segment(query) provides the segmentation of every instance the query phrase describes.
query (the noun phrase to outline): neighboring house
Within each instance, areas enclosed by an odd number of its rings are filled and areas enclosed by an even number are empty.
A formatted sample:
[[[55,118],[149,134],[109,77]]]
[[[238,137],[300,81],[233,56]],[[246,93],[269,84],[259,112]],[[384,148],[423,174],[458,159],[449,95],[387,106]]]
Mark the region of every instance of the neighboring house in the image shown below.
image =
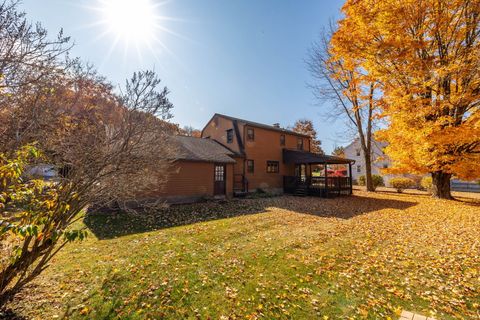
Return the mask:
[[[387,157],[383,151],[383,149],[386,145],[386,143],[375,141],[377,140],[372,140],[372,157],[371,155],[372,163],[372,174],[381,175],[384,179],[385,185],[388,185],[389,180],[394,176],[388,175],[383,174],[381,170],[391,167],[391,160]],[[352,176],[353,180],[358,181],[358,177],[365,175],[365,164],[364,155],[359,138],[356,138],[354,141],[344,148],[345,152],[345,157],[351,159],[355,160],[352,172]]]
[[[293,193],[299,195],[310,195],[325,196],[351,193],[351,179],[346,172],[333,175],[328,164],[342,164],[350,168],[354,161],[338,157],[322,155],[310,152],[310,137],[305,135],[281,128],[278,124],[267,125],[219,114],[215,114],[202,130],[201,138],[182,136],[173,136],[170,140],[176,147],[174,163],[166,182],[160,190],[155,190],[145,195],[149,198],[163,198],[170,202],[191,202],[203,198],[219,198],[237,196],[260,190],[270,193]]]

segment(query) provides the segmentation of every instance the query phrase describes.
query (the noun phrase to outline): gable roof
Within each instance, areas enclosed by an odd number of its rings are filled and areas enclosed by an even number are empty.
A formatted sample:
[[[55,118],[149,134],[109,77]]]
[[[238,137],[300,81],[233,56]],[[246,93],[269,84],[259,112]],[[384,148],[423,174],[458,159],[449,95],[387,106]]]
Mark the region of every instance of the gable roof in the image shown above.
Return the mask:
[[[234,156],[234,153],[215,141],[210,139],[205,139],[187,136],[172,136],[168,138],[174,145],[176,149],[174,158],[177,160],[198,161],[205,162],[232,163],[237,162],[229,156]]]
[[[243,119],[238,118],[222,114],[216,113],[215,113],[211,120],[207,123],[210,123],[210,121],[217,116],[234,121],[241,122],[245,123],[247,125],[260,128],[284,133],[303,137],[310,138],[310,136],[304,134],[298,133],[294,131],[282,128],[276,127],[272,125],[268,125]]]

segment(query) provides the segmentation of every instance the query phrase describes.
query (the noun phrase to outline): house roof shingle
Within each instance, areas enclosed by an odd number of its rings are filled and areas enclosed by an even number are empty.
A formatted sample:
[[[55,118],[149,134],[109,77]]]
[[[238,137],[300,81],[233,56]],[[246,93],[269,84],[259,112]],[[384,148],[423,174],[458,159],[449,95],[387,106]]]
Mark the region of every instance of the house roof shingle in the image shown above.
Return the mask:
[[[213,140],[186,136],[172,136],[170,139],[176,148],[175,157],[176,160],[199,161],[206,162],[229,163],[235,163],[235,160],[230,157],[234,155],[234,153],[217,142]]]
[[[245,123],[247,125],[248,125],[265,129],[270,130],[281,132],[294,135],[310,138],[310,136],[290,130],[279,127],[278,127],[271,125],[264,124],[251,121],[230,116],[222,114],[216,113],[215,113],[213,117],[217,116],[222,117],[227,119]]]

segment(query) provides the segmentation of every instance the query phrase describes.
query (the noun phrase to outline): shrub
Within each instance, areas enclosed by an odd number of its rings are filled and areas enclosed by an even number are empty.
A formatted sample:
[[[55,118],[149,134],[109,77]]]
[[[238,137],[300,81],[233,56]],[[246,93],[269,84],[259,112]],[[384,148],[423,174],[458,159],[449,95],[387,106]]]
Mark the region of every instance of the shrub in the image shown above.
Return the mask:
[[[401,193],[405,189],[414,187],[416,184],[414,180],[409,178],[392,178],[390,181],[390,185],[397,190],[397,192]]]
[[[421,187],[425,190],[431,192],[432,188],[433,181],[431,176],[426,176],[424,177],[423,177],[420,183]]]
[[[375,189],[379,186],[384,186],[384,182],[383,177],[379,175],[374,174],[372,175],[373,185],[374,189]],[[367,185],[366,184],[366,177],[363,175],[358,178],[358,185],[363,186]]]
[[[363,174],[362,176],[359,176],[358,181],[358,185],[363,186],[365,186],[366,182],[366,178]]]

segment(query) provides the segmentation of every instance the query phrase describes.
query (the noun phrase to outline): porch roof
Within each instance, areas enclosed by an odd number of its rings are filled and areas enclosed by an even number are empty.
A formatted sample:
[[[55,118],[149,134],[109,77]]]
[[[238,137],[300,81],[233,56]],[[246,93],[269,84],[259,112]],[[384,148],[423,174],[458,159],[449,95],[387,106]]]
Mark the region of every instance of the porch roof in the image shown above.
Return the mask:
[[[355,163],[355,160],[332,156],[314,153],[304,151],[285,149],[283,151],[283,160],[285,163],[302,164],[351,164]]]

